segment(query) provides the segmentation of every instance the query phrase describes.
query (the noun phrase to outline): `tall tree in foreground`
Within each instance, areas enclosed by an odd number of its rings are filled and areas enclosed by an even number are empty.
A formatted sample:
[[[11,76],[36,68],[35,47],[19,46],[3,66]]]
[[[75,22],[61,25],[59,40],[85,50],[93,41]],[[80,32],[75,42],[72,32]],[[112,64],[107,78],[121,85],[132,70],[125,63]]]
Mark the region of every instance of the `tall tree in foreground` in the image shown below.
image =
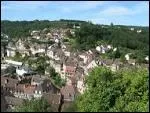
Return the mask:
[[[90,73],[87,79],[87,87],[88,87],[84,94],[78,97],[77,101],[77,105],[78,111],[85,112],[107,112],[111,111],[118,112],[141,112],[148,111],[148,71],[145,69],[143,69],[121,70],[120,72],[112,73],[110,70],[103,67],[97,67]]]
[[[23,105],[20,106],[15,109],[14,111],[19,112],[51,112],[51,110],[50,106],[46,100],[42,98],[40,99],[36,100],[38,99],[33,99],[29,101],[30,100],[25,100],[23,104]]]

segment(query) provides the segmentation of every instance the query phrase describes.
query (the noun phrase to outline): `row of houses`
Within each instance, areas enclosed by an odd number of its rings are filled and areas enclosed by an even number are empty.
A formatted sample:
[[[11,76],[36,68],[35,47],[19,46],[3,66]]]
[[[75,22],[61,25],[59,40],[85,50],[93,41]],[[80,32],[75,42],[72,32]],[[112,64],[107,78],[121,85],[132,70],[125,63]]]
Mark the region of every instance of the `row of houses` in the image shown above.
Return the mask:
[[[88,50],[90,51],[76,52],[71,52],[68,48],[70,47],[60,40],[62,40],[62,39],[60,35],[63,34],[56,30],[55,30],[50,33],[48,32],[50,36],[54,39],[59,39],[61,43],[60,42],[60,46],[57,42],[51,45],[45,44],[40,44],[34,43],[30,45],[28,49],[25,46],[25,42],[20,40],[19,39],[15,45],[15,47],[11,44],[8,45],[9,48],[11,48],[11,49],[7,49],[7,52],[12,54],[7,55],[9,56],[14,56],[16,50],[23,53],[20,54],[25,55],[23,54],[31,55],[31,53],[34,57],[37,53],[40,54],[45,54],[45,56],[48,56],[51,60],[46,61],[49,63],[50,67],[51,66],[60,74],[61,78],[66,79],[67,81],[67,85],[71,85],[74,84],[78,91],[82,93],[84,88],[84,78],[88,73],[91,69],[97,66],[104,66],[108,67],[113,71],[115,71],[119,69],[123,64],[120,60],[121,59],[114,59],[116,60],[110,59],[103,59],[98,57],[99,55],[99,53],[106,53],[108,50],[113,49],[114,52],[115,50],[116,52],[117,48],[114,48],[110,45],[101,45],[96,47],[96,49]],[[135,65],[135,60],[129,58],[129,55],[125,55],[125,57],[128,62],[128,64]],[[33,39],[33,36],[39,36],[41,33],[41,31],[33,31],[32,30],[31,35]],[[19,67],[17,70],[18,73],[22,71]],[[45,71],[45,74],[49,74],[48,71]],[[77,80],[76,81],[76,82],[73,81]],[[14,50],[13,47],[15,48]]]
[[[36,52],[40,50],[38,49],[35,51],[33,48],[32,50],[33,46],[34,46],[37,48],[39,47],[45,55],[52,59],[53,60],[48,61],[50,65],[51,66],[60,74],[61,78],[65,79],[67,80],[67,84],[69,84],[69,85],[73,83],[71,79],[74,77],[74,78],[78,78],[78,76],[83,76],[88,74],[89,70],[97,66],[104,66],[108,67],[113,71],[119,70],[119,69],[122,65],[121,61],[118,59],[114,60],[110,59],[104,59],[100,58],[96,59],[97,58],[96,53],[97,55],[97,51],[93,49],[93,50],[86,51],[81,53],[82,52],[77,52],[75,53],[71,52],[67,49],[68,47],[64,44],[62,42],[61,47],[58,47],[58,44],[56,43],[52,45],[50,45],[46,50],[46,45],[41,46],[38,45],[32,45],[31,49],[30,47],[32,55],[33,54],[36,53],[41,53],[41,52]],[[80,93],[81,92],[83,91],[80,84],[82,84],[84,83],[83,78],[85,77],[82,77],[79,82],[76,82],[76,86]],[[135,65],[135,61],[134,59],[130,59],[129,61],[129,55],[125,55],[126,60],[128,60],[128,63],[132,65]],[[102,50],[108,50],[113,48],[110,45],[106,46],[107,47],[101,45]],[[83,70],[82,72],[77,70],[77,68],[81,68]],[[16,72],[20,72],[22,71],[21,69],[17,69],[18,71]],[[47,70],[46,72],[45,70],[45,74],[48,74]],[[84,90],[84,87],[83,88]]]
[[[4,107],[8,108],[8,106],[12,108],[13,109],[14,107],[22,104],[24,99],[28,99],[30,100],[33,98],[42,98],[42,97],[46,99],[51,106],[54,111],[58,112],[60,109],[62,102],[67,101],[73,101],[75,97],[75,89],[70,85],[68,85],[60,89],[56,88],[51,82],[50,80],[42,78],[42,77],[38,75],[35,75],[31,77],[31,82],[29,83],[22,83],[16,79],[15,79],[8,77],[1,76],[1,97],[3,96],[5,100],[5,103],[2,104],[6,105]]]

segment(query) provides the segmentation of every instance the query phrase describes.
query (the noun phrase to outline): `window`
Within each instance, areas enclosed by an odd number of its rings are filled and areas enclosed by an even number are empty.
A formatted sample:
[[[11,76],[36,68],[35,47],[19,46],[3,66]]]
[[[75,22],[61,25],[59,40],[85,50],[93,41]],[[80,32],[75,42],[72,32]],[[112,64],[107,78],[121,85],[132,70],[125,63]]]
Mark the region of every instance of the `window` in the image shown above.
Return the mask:
[[[35,94],[37,94],[37,90],[35,90]]]

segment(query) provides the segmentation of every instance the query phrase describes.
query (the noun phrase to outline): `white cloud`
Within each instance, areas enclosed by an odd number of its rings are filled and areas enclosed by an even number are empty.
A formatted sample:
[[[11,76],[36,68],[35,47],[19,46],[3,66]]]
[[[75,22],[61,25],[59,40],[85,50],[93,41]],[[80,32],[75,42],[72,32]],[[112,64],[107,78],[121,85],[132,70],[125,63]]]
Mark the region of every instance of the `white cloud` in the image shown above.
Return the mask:
[[[132,7],[131,8],[123,6],[113,6],[105,8],[104,10],[100,11],[99,15],[108,16],[127,16],[139,14],[149,10],[149,7],[148,3],[144,2],[141,2]]]
[[[65,1],[61,7],[60,5],[60,11],[64,11],[62,12],[67,13],[78,11],[84,11],[92,9],[97,7],[98,6],[102,5],[106,2],[102,1],[87,1],[83,2],[79,1],[80,2],[66,2],[65,4]]]
[[[114,7],[110,7],[100,12],[100,15],[108,15],[106,16],[110,15],[108,16],[119,15],[127,15],[132,12],[128,11],[130,10],[124,7],[120,7],[116,6]]]

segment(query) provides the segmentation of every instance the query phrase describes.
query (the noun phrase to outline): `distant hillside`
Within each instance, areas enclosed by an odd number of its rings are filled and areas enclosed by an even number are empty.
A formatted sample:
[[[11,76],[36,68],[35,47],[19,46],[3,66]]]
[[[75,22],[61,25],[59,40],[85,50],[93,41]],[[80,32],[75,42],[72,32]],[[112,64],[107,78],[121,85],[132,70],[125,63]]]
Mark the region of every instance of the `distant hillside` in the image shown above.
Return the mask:
[[[73,47],[76,51],[76,49],[81,50],[86,50],[94,48],[100,43],[98,42],[104,42],[108,44],[112,44],[113,46],[121,48],[122,53],[121,54],[123,55],[128,52],[134,52],[135,56],[133,57],[136,58],[139,56],[143,57],[147,55],[149,55],[149,27],[134,26],[114,25],[113,24],[109,25],[105,25],[93,24],[90,22],[83,21],[77,20],[71,20],[59,19],[61,20],[53,21],[46,20],[22,21],[11,21],[5,20],[1,21],[1,32],[9,36],[10,38],[23,37],[25,38],[30,35],[28,31],[37,30],[42,30],[45,28],[56,28],[54,29],[61,28],[73,28],[74,25],[80,25],[80,29],[76,29],[75,32],[75,36],[69,38],[73,40],[74,40],[72,44]],[[138,30],[141,30],[141,33],[137,33]],[[132,32],[131,28],[135,28]]]

